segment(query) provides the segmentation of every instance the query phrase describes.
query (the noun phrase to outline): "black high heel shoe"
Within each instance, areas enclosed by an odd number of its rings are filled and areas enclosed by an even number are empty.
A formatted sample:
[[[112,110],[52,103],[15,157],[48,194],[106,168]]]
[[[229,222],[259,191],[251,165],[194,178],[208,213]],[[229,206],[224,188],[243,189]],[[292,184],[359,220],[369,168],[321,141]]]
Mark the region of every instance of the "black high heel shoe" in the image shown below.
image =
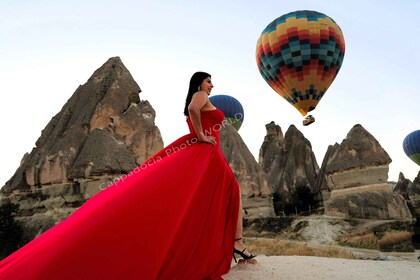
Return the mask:
[[[233,256],[233,257],[235,261],[236,264],[237,262],[237,260],[235,254],[239,254],[244,260],[247,260],[252,259],[256,257],[256,255],[251,254],[249,255],[245,254],[246,248],[245,248],[241,251],[240,251],[235,248],[234,247]],[[242,237],[238,238],[234,240],[236,241],[242,240]]]

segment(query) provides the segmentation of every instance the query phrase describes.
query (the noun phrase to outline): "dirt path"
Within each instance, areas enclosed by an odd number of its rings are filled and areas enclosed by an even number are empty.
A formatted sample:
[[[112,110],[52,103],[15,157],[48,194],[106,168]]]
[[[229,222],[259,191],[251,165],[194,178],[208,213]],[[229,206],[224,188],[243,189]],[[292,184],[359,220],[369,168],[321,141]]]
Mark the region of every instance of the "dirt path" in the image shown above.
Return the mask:
[[[351,250],[357,258],[365,260],[387,260],[398,261],[403,260],[412,261],[416,261],[419,255],[419,251],[412,253],[386,252],[382,252],[378,250],[356,248],[341,246],[337,243],[338,236],[349,230],[349,226],[342,223],[334,223],[333,221],[338,219],[335,217],[323,216],[314,216],[307,218],[299,219],[294,222],[297,223],[304,220],[308,222],[308,226],[301,230],[301,234],[305,239],[305,244],[311,247],[316,247],[324,245],[333,245],[346,250]],[[371,227],[391,222],[388,220],[362,220],[363,222],[357,227],[352,229],[353,232],[362,232]]]
[[[260,280],[277,280],[281,279],[290,280],[334,280],[338,279],[343,280],[372,280],[376,279],[387,280],[418,280],[420,277],[420,262],[396,261],[349,260],[313,257],[291,256],[274,256],[270,257],[262,256],[257,256],[257,264],[241,263],[232,267],[231,271],[223,277],[226,280]]]
[[[309,223],[307,227],[302,232],[303,236],[308,240],[307,243],[308,245],[325,244],[335,244],[337,237],[340,233],[343,227],[343,226],[339,224],[333,225],[331,223],[331,219],[321,216],[316,218],[306,219]]]

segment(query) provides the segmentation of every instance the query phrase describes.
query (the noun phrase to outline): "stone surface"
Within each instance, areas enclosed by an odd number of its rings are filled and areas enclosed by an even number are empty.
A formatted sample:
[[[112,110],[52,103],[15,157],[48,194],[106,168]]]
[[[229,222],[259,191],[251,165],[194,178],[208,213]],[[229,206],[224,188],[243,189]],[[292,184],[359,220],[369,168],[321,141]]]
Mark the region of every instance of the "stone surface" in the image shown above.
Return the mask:
[[[268,173],[274,168],[276,164],[275,162],[277,158],[279,153],[283,150],[284,138],[282,131],[279,125],[276,125],[273,121],[266,125],[266,135],[260,149],[259,156],[259,162],[262,166],[265,172]]]
[[[412,215],[405,200],[401,194],[393,192],[393,184],[387,182],[389,166],[392,160],[376,139],[358,123],[349,132],[341,144],[336,143],[328,147],[328,149],[323,161],[316,184],[316,189],[322,191],[324,202],[324,208],[325,214],[354,218],[377,219],[413,219]]]
[[[419,171],[416,177],[413,181],[411,185],[410,187],[409,185],[408,191],[409,195],[413,195],[412,196],[416,195],[420,195],[420,171]]]
[[[2,189],[2,193],[9,193],[14,190],[28,190],[32,187],[39,187],[43,185],[66,183],[77,177],[83,177],[101,173],[127,173],[143,160],[163,147],[163,142],[158,129],[154,124],[155,113],[148,102],[141,102],[139,96],[140,88],[134,80],[118,56],[110,59],[92,75],[84,85],[79,87],[57,115],[53,117],[41,134],[32,152],[24,157],[21,165],[13,176]],[[105,149],[109,144],[114,149]],[[108,156],[103,156],[105,151]]]
[[[17,171],[1,190],[0,197],[2,203],[14,203],[19,204],[18,220],[22,223],[28,240],[65,218],[93,195],[117,182],[120,177],[129,172],[163,147],[163,143],[159,129],[154,125],[155,111],[147,101],[141,101],[139,96],[140,88],[124,65],[119,57],[113,57],[92,74],[86,83],[80,86],[62,108],[60,112],[51,119],[36,142],[36,146],[30,153],[25,154]]]
[[[403,173],[400,173],[398,181],[395,186],[394,192],[399,194],[403,196],[406,200],[410,210],[414,217],[419,220],[420,216],[420,170],[418,174],[412,182],[404,177]],[[420,226],[417,231],[420,233]],[[420,225],[419,221],[417,224]]]
[[[291,125],[287,131],[284,138],[280,127],[273,122],[266,125],[267,134],[260,149],[259,162],[262,166],[265,172],[267,172],[269,185],[273,188],[274,192],[278,194],[283,202],[287,203],[291,201],[291,191],[298,187],[306,186],[313,192],[317,191],[314,189],[319,169],[311,144],[295,126]]]
[[[402,195],[407,201],[409,198],[409,188],[411,188],[412,182],[408,179],[405,178],[403,173],[401,172],[400,171],[398,181],[395,186],[393,190],[394,192],[399,194]]]
[[[333,152],[330,152],[328,159],[324,161],[325,165],[321,168],[325,172],[320,176],[325,176],[327,185],[330,190],[344,188],[349,188],[361,185],[375,184],[382,183],[386,183],[388,178],[388,168],[392,160],[376,139],[358,123],[349,132],[340,145],[335,147]]]
[[[335,145],[329,145],[327,149],[327,151],[323,159],[323,161],[316,180],[314,189],[318,192],[327,192],[331,191],[327,183],[326,176],[325,177],[327,165],[330,158],[331,158],[333,154],[335,154],[338,149],[340,145],[337,143],[333,144]]]
[[[373,184],[351,188],[333,190],[330,195],[329,199],[324,203],[325,207],[325,214],[332,216],[349,217],[367,219],[413,219],[412,215],[409,210],[406,202],[402,196],[392,192],[392,185],[387,183],[381,184]]]
[[[389,165],[383,166],[369,166],[354,168],[350,170],[337,171],[328,175],[326,180],[327,184],[330,189],[334,189],[349,188],[364,185],[374,184],[381,183],[386,183],[388,177]]]
[[[242,204],[244,211],[244,216],[252,218],[259,217],[267,217],[274,216],[274,211],[272,197],[272,190],[269,185],[267,176],[255,159],[244,142],[239,134],[234,127],[227,122],[225,122],[220,131],[221,145],[221,149],[233,172],[241,188]]]
[[[160,131],[156,127],[154,122],[156,114],[153,108],[148,101],[141,101],[138,103],[131,103],[127,110],[122,114],[116,115],[112,117],[112,126],[115,133],[121,139],[122,139],[134,157],[136,164],[140,164],[153,155],[157,151],[161,149],[163,145],[161,139]]]
[[[418,235],[420,236],[420,221],[419,223],[420,217],[420,170],[418,174],[411,184],[408,189],[409,200],[408,202],[411,207],[413,214],[417,219],[417,227]],[[417,239],[420,240],[420,237]]]
[[[89,178],[94,175],[111,174],[113,173],[120,174],[126,173],[134,169],[137,165],[132,155],[124,142],[118,140],[106,130],[101,128],[96,128],[88,135],[81,150],[78,155],[69,172],[69,178]]]

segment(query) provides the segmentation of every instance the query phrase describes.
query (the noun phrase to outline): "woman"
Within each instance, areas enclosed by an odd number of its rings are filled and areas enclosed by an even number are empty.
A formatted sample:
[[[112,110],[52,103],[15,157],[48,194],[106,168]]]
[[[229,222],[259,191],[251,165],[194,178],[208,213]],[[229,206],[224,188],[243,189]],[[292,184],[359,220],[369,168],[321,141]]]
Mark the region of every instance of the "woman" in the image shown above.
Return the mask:
[[[247,259],[255,257],[246,251],[241,240],[242,228],[239,187],[229,166],[220,150],[218,130],[223,119],[223,113],[212,105],[208,98],[213,87],[210,75],[202,72],[197,72],[192,76],[186,102],[185,112],[190,132],[163,149],[151,158],[110,187],[91,198],[69,217],[0,262],[0,279],[146,279],[218,279],[229,270],[233,251]]]
[[[192,127],[189,126],[191,132],[195,132],[198,137],[198,141],[205,142],[215,145],[217,142],[215,137],[210,135],[210,136],[204,134],[201,123],[201,112],[212,111],[217,109],[210,101],[208,98],[213,87],[210,74],[203,72],[196,72],[191,79],[184,112],[186,116],[190,116]],[[255,257],[247,251],[242,241],[242,212],[241,199],[240,202],[236,231],[236,236],[235,241],[234,252],[240,255],[245,259],[251,259]],[[201,85],[197,88],[198,91],[194,90],[197,84]]]

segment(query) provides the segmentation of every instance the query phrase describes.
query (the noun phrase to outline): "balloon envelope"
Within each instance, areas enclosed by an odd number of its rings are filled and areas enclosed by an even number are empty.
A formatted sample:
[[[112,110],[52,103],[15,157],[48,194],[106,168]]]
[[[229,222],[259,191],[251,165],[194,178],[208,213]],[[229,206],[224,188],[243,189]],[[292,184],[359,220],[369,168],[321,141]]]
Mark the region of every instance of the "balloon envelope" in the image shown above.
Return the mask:
[[[241,104],[238,100],[231,96],[227,95],[214,95],[209,98],[213,105],[219,109],[224,113],[225,117],[229,122],[229,123],[233,125],[238,132],[243,122],[244,118],[244,112],[243,108]]]
[[[335,78],[342,64],[345,51],[345,44],[343,34],[340,28],[333,19],[319,12],[306,10],[292,12],[279,17],[270,23],[262,32],[258,40],[256,48],[256,59],[259,71],[264,79],[274,90],[291,104],[304,116],[315,108]]]
[[[420,130],[417,130],[412,132],[406,136],[403,142],[403,147],[404,151],[409,158],[419,165],[420,165]]]

